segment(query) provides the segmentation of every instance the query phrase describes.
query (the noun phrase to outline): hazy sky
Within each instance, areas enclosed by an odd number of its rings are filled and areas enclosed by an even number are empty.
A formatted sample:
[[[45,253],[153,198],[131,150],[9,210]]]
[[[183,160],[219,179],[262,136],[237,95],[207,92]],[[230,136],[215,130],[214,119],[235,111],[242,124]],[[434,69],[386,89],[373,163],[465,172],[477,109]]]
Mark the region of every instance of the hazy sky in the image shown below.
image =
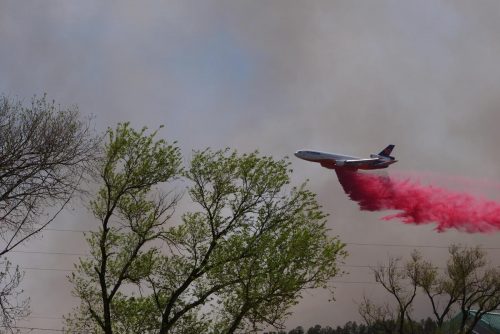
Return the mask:
[[[317,193],[325,210],[331,214],[328,225],[342,240],[349,243],[347,265],[375,265],[391,255],[409,256],[409,247],[361,246],[356,243],[448,246],[452,242],[493,247],[500,247],[500,234],[467,234],[456,230],[437,234],[431,226],[410,226],[394,221],[379,221],[384,213],[360,212],[356,204],[347,200],[333,172],[293,157],[293,152],[302,147],[364,156],[378,151],[390,143],[397,144],[394,153],[399,160],[389,171],[425,176],[425,180],[449,187],[468,188],[476,181],[454,184],[455,177],[481,180],[482,185],[472,190],[493,198],[500,199],[500,185],[500,130],[500,3],[496,1],[350,1],[233,1],[32,1],[0,0],[0,93],[29,100],[33,95],[46,93],[62,105],[78,105],[83,115],[93,114],[99,132],[122,121],[131,121],[135,127],[166,125],[160,134],[169,140],[178,140],[187,159],[192,149],[208,147],[219,148],[228,146],[243,151],[259,150],[277,157],[291,156],[296,183],[309,177],[311,189]],[[334,304],[324,292],[312,292],[305,295],[288,322],[288,326],[341,325],[350,320],[359,320],[356,303],[364,292],[377,300],[385,296],[377,285],[356,283],[374,280],[367,268],[345,268],[352,273],[339,279]],[[64,271],[27,270],[25,282],[26,294],[31,295],[33,315],[25,325],[60,329],[62,315],[74,304]],[[73,253],[85,252],[86,246],[80,233],[49,231],[25,249]],[[30,255],[16,253],[13,260],[25,267],[71,269],[76,256]],[[53,227],[64,229],[89,229],[96,225],[81,207],[77,207],[60,217]],[[442,265],[447,253],[446,248],[422,248],[423,253]],[[416,309],[417,317],[430,315],[423,300]],[[491,260],[500,263],[500,250],[491,250]]]

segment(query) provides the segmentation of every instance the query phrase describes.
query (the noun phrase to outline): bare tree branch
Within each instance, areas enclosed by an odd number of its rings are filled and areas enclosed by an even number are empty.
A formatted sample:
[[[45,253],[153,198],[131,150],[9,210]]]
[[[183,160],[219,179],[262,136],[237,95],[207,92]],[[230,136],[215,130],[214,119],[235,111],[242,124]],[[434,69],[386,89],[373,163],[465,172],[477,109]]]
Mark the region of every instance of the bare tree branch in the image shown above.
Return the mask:
[[[100,141],[92,134],[89,120],[81,121],[76,107],[62,109],[53,102],[48,102],[45,95],[40,98],[33,98],[30,106],[26,107],[19,101],[5,97],[0,98],[0,237],[4,242],[0,244],[0,255],[5,255],[40,232],[49,225],[66,206],[79,189],[80,183],[85,177],[89,167],[93,162]],[[28,312],[27,301],[19,302],[14,301],[19,297],[18,285],[23,276],[7,262],[0,280],[2,316],[3,326],[10,326]]]

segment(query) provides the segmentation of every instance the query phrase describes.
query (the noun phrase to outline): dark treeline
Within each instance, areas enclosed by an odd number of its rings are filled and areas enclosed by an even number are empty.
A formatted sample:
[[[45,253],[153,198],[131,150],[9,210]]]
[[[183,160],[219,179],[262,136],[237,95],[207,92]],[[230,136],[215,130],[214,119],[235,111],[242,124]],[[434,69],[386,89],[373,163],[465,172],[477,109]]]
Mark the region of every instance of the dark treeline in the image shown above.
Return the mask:
[[[335,328],[328,326],[323,327],[320,325],[316,325],[306,330],[301,325],[289,331],[274,331],[266,332],[263,334],[390,334],[394,332],[395,325],[392,320],[384,323],[378,323],[373,325],[357,324],[356,322],[348,321],[343,327],[339,326]],[[408,332],[414,334],[423,334],[434,333],[437,327],[435,322],[430,318],[428,318],[419,322],[414,322],[411,324]]]

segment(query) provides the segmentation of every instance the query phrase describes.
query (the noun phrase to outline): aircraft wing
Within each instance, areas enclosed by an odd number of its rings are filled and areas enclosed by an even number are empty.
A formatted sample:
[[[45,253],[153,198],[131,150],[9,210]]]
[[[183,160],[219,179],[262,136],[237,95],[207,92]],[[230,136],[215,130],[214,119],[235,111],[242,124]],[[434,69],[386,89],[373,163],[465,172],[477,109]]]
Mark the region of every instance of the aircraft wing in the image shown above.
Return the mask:
[[[368,158],[366,159],[347,160],[344,161],[344,166],[351,166],[353,167],[365,165],[374,162],[379,161],[379,159],[377,158]]]

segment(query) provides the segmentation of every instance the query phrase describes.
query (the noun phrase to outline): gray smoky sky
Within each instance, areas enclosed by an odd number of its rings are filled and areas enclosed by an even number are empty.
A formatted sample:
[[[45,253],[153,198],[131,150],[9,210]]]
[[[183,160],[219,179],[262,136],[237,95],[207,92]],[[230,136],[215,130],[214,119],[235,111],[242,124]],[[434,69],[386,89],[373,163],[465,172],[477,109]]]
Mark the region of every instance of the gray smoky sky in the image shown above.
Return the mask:
[[[347,200],[333,172],[292,157],[295,150],[306,148],[360,155],[376,152],[390,143],[396,144],[395,154],[400,161],[388,171],[409,171],[484,180],[498,184],[500,180],[500,61],[500,3],[496,1],[384,1],[190,1],[28,1],[0,0],[0,93],[29,100],[33,95],[46,93],[62,105],[77,105],[83,115],[94,115],[98,132],[115,126],[117,122],[130,121],[134,126],[156,128],[161,124],[167,126],[159,132],[169,140],[178,140],[187,159],[192,149],[232,147],[242,151],[258,150],[276,157],[291,156],[296,183],[310,178],[309,184],[330,216],[328,227],[348,244],[349,256],[345,263],[355,265],[375,265],[386,260],[388,255],[408,257],[411,247],[362,246],[357,243],[448,246],[451,242],[496,247],[500,244],[500,234],[467,234],[459,231],[435,232],[432,225],[413,226],[378,220],[384,213],[360,212],[356,204]],[[356,303],[364,293],[377,300],[384,300],[385,295],[378,285],[359,283],[374,280],[367,268],[346,268],[349,272],[336,285],[335,302],[329,302],[330,295],[322,291],[310,291],[293,310],[287,326],[341,325],[350,320],[359,320]],[[60,328],[62,315],[77,303],[65,278],[68,272],[49,270],[27,270],[24,284],[27,295],[31,296],[33,315],[22,324],[37,327]],[[51,231],[26,245],[25,250],[85,253],[86,246],[81,233]],[[70,269],[77,256],[15,253],[13,260],[24,267]],[[96,225],[82,206],[75,202],[74,208],[61,215],[52,228],[86,230]],[[421,248],[424,254],[443,266],[447,252],[444,248]],[[429,306],[421,299],[415,308],[416,318],[430,315]],[[484,187],[488,196],[499,199],[499,188]],[[499,264],[500,250],[490,250],[493,263]]]

